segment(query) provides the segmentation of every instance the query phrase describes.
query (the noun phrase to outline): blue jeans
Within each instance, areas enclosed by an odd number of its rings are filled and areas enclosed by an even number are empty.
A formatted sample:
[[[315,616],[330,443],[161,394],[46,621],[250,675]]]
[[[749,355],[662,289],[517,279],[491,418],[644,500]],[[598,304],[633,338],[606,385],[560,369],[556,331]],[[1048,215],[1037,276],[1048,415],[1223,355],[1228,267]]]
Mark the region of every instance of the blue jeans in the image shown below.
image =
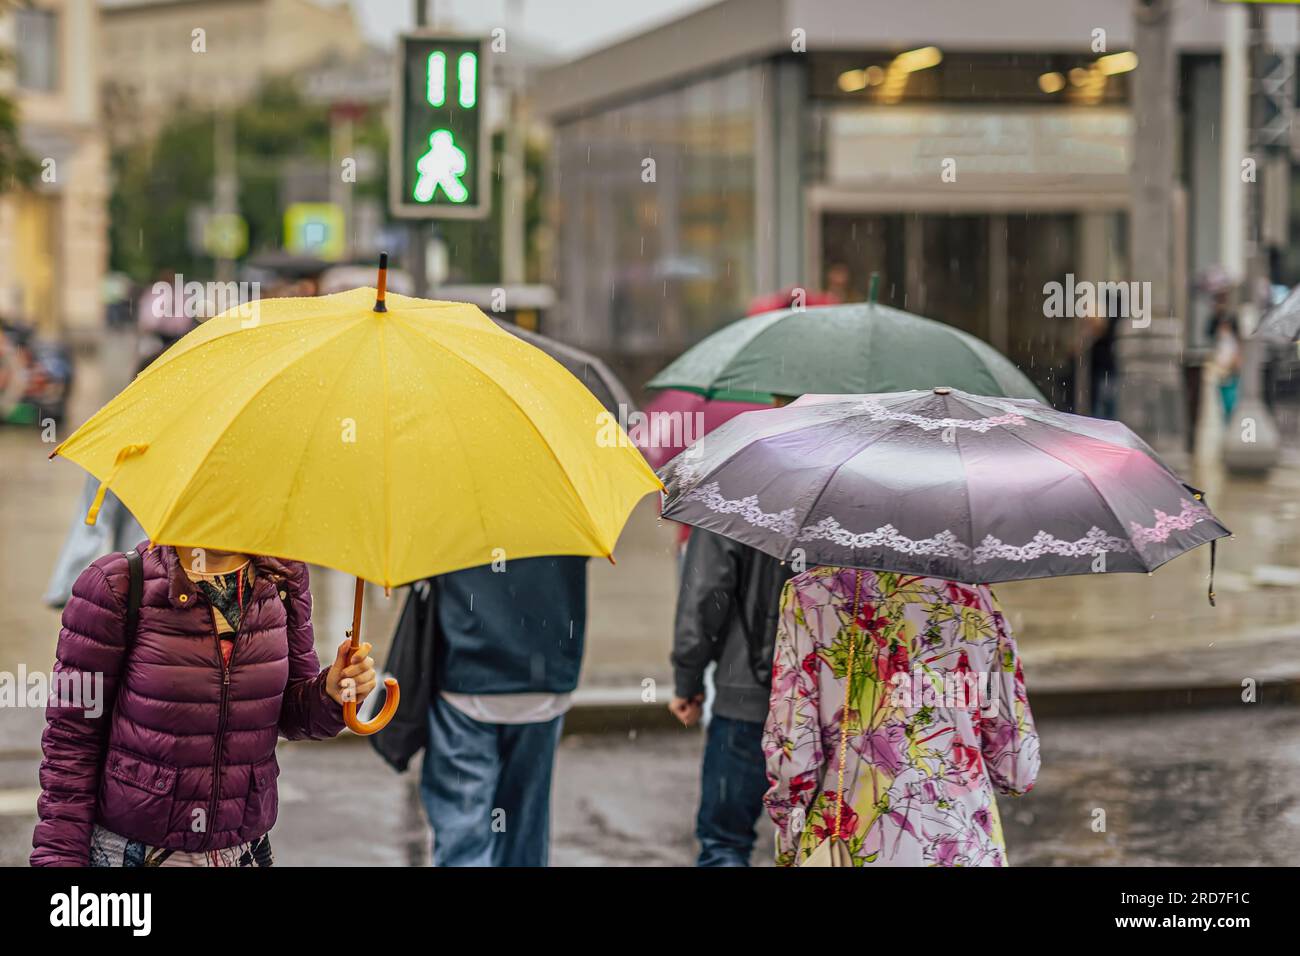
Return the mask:
[[[696,827],[700,850],[697,867],[748,866],[756,835],[755,825],[763,811],[762,799],[768,788],[764,757],[761,747],[763,723],[724,718],[715,714],[708,728],[701,780],[701,798]]]
[[[549,804],[554,759],[563,723],[563,715],[539,724],[493,724],[476,721],[436,696],[429,715],[430,733],[421,775],[421,795],[434,836],[433,859],[434,866],[546,866],[549,852]]]

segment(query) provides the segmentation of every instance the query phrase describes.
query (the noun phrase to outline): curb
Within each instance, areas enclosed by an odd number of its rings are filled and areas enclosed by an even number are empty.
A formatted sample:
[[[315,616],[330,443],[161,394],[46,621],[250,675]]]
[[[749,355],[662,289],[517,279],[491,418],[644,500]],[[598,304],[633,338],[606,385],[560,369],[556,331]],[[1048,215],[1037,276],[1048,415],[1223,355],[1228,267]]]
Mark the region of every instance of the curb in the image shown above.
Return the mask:
[[[1030,699],[1035,719],[1156,714],[1247,706],[1300,706],[1300,675],[1260,680],[1256,685],[1256,703],[1244,704],[1241,683],[1205,683],[1194,685],[1157,684],[1111,687],[1063,685],[1031,688]],[[667,701],[643,702],[639,688],[620,690],[605,688],[575,691],[572,706],[565,718],[563,735],[600,734],[626,734],[685,730],[667,710]],[[336,741],[362,739],[346,731]]]
[[[1136,715],[1247,706],[1294,706],[1300,703],[1300,676],[1259,680],[1255,687],[1256,701],[1247,705],[1242,699],[1243,688],[1239,682],[1207,683],[1196,685],[1137,685],[1126,687],[1064,687],[1030,690],[1030,700],[1035,717],[1072,717],[1092,715]]]
[[[1251,705],[1243,703],[1241,683],[1207,683],[1196,685],[1136,685],[1123,687],[1069,686],[1030,688],[1030,702],[1036,719],[1090,716],[1137,715],[1248,706],[1300,706],[1300,674],[1292,677],[1259,681],[1256,685],[1256,703]],[[667,710],[666,701],[643,703],[638,692],[627,693],[600,691],[575,694],[574,705],[566,717],[564,733],[619,733],[683,729]]]

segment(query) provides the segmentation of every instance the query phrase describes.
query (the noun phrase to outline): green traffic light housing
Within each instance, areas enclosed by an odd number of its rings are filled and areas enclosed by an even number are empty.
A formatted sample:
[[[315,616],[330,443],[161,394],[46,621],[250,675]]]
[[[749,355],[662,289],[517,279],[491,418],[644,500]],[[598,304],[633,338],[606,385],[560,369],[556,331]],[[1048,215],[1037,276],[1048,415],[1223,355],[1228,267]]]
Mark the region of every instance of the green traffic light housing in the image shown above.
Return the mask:
[[[398,124],[390,144],[390,206],[394,215],[411,218],[477,218],[486,216],[490,208],[489,170],[491,161],[490,142],[481,112],[483,60],[486,44],[483,38],[416,33],[403,36],[400,41],[394,115]]]

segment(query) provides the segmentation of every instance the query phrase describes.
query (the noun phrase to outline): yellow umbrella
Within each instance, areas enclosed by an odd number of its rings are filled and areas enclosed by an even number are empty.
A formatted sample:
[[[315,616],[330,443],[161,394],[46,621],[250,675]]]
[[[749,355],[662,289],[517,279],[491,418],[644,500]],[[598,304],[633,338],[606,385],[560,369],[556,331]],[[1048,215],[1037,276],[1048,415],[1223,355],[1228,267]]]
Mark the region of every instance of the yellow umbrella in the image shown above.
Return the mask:
[[[111,487],[155,543],[278,556],[339,569],[358,577],[352,642],[359,643],[361,578],[389,587],[494,560],[558,554],[609,556],[634,504],[662,485],[636,449],[610,424],[602,406],[580,382],[548,355],[496,326],[474,306],[385,294],[382,267],[379,286],[315,298],[272,299],[229,310],[190,332],[54,450],[101,479],[100,493],[86,520],[92,524],[105,488]],[[396,694],[390,692],[384,710],[391,717]]]

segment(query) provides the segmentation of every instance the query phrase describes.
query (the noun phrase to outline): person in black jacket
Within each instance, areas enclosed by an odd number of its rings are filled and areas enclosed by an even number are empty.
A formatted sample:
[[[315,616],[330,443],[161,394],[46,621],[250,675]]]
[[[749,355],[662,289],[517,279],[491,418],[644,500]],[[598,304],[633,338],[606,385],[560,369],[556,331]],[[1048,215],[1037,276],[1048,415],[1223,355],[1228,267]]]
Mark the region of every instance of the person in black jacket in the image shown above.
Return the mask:
[[[702,770],[702,793],[695,832],[700,845],[698,866],[747,866],[756,836],[755,825],[763,810],[762,799],[768,787],[761,738],[768,709],[773,653],[782,586],[794,572],[789,564],[725,537],[695,527],[686,547],[677,607],[672,655],[676,692],[669,709],[688,728],[700,720],[704,697],[704,673],[710,662],[717,661],[714,680],[716,690]]]

